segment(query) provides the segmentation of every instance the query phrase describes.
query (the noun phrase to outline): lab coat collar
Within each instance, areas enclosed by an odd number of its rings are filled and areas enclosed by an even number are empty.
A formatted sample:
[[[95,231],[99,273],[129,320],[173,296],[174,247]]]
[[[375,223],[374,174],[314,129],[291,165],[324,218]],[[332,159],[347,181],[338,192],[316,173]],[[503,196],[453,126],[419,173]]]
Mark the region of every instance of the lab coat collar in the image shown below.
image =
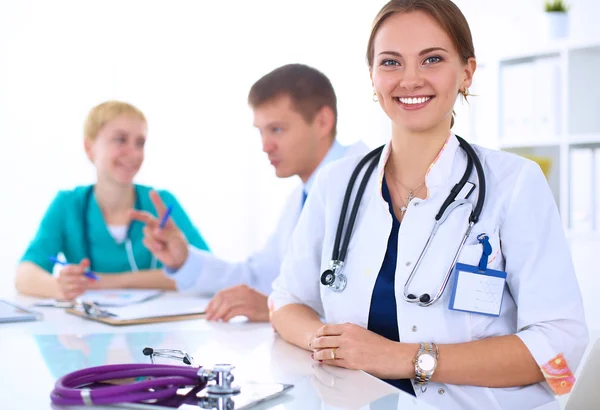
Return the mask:
[[[307,194],[309,194],[317,174],[320,169],[329,163],[335,161],[344,157],[346,151],[348,147],[342,145],[336,140],[334,140],[333,143],[324,158],[303,186],[303,191]]]
[[[459,146],[458,140],[454,134],[450,133],[449,137],[436,158],[429,167],[426,176],[426,186],[428,190],[428,198],[438,188],[445,186],[451,176],[451,172],[453,167],[456,153]],[[391,139],[385,146],[380,157],[378,165],[378,181],[376,188],[382,200],[385,204],[382,193],[382,183],[384,175],[385,167],[391,153]]]

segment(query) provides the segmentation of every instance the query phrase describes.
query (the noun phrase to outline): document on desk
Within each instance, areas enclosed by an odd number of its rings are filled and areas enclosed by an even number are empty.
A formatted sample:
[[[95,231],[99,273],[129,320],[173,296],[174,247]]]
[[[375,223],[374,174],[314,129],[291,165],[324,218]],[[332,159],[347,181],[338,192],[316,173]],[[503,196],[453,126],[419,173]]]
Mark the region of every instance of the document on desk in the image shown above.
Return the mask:
[[[19,322],[24,321],[28,321],[39,320],[43,317],[40,313],[32,311],[20,306],[10,302],[4,300],[0,300],[0,323]]]
[[[125,306],[135,304],[149,300],[161,295],[164,292],[160,290],[134,289],[109,289],[105,290],[88,290],[78,297],[79,300],[91,303],[101,307],[114,307]],[[73,306],[73,303],[69,301],[59,301],[55,299],[43,299],[34,304],[35,306],[42,307],[64,307],[68,308]]]
[[[150,300],[162,294],[163,292],[159,290],[135,289],[111,289],[107,290],[89,290],[82,294],[79,298],[84,301],[88,302],[92,302],[99,306],[106,307],[111,307],[126,306]]]
[[[158,298],[141,303],[127,306],[113,307],[102,309],[114,316],[116,320],[126,321],[185,315],[204,314],[210,298],[201,298],[189,296],[182,296],[175,299]]]

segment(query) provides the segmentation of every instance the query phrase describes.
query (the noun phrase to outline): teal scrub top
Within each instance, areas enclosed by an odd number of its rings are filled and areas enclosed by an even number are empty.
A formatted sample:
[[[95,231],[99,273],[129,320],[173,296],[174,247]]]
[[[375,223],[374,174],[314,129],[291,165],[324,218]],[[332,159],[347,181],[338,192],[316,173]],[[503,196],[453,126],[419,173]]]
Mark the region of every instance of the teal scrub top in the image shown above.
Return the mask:
[[[118,243],[109,232],[93,191],[90,198],[88,209],[83,210],[86,195],[92,187],[88,185],[77,187],[72,190],[60,191],[51,203],[42,220],[35,237],[29,245],[21,261],[31,261],[50,273],[55,265],[48,258],[55,257],[62,252],[69,263],[78,263],[85,257],[90,256],[94,271],[101,273],[122,273],[131,271],[125,243]],[[165,190],[157,191],[166,205],[173,205],[171,217],[191,245],[200,249],[208,250],[208,246],[173,194]],[[133,221],[129,232],[135,261],[139,270],[152,269],[152,254],[142,245],[144,223]],[[157,215],[149,196],[152,187],[135,185],[138,205],[142,210]],[[84,217],[87,222],[90,255],[86,255],[84,232]],[[162,267],[159,261],[157,268]]]

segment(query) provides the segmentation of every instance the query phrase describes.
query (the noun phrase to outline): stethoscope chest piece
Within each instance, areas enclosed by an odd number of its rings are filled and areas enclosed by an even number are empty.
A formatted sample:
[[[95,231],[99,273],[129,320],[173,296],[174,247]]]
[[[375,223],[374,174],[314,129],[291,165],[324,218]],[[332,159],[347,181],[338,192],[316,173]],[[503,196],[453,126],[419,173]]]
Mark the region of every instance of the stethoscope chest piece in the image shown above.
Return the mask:
[[[339,272],[343,265],[343,261],[331,261],[330,265],[330,269],[324,271],[321,276],[321,282],[324,286],[328,286],[330,288],[335,292],[342,292],[345,288],[347,284],[347,279],[345,275]]]
[[[207,392],[211,394],[236,394],[240,392],[240,386],[232,386],[232,382],[234,381],[234,377],[231,372],[234,368],[234,366],[227,364],[216,364],[212,370],[200,369],[198,374],[202,380],[213,381],[216,383],[207,385]]]

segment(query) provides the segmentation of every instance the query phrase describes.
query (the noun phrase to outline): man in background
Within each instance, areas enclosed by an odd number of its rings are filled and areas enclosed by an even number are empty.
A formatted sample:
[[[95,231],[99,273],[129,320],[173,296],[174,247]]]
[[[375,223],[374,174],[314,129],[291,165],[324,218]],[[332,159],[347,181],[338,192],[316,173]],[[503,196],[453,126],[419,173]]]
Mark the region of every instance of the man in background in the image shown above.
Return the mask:
[[[144,244],[166,267],[165,272],[175,280],[178,290],[215,294],[207,308],[206,319],[227,321],[236,316],[243,315],[254,321],[269,321],[267,299],[274,279],[278,276],[281,263],[295,227],[318,170],[326,164],[344,157],[364,154],[369,150],[362,141],[346,148],[336,141],[337,109],[336,96],[330,81],[323,73],[306,65],[290,64],[278,68],[259,79],[251,88],[248,98],[249,105],[253,111],[254,125],[260,131],[263,149],[279,178],[298,176],[302,182],[290,195],[276,228],[263,249],[249,257],[246,261],[234,263],[221,259],[206,251],[190,246],[184,236],[171,220],[160,230],[157,219],[147,213],[133,211],[133,218],[146,222]],[[167,209],[159,196],[153,191],[151,197],[160,218]]]

